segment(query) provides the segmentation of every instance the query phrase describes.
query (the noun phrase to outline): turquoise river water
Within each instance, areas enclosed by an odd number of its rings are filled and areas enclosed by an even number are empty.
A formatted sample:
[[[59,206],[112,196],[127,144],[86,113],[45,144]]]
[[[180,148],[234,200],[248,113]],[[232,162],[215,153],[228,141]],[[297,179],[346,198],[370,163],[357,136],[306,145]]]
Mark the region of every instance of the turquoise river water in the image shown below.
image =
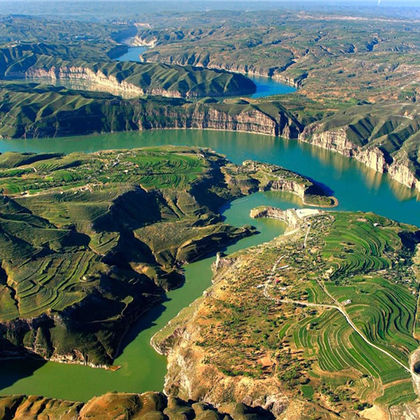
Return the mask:
[[[194,130],[158,130],[138,133],[120,133],[66,138],[27,140],[0,140],[0,152],[8,151],[59,152],[69,153],[75,151],[91,152],[104,149],[129,148],[157,145],[196,145],[210,148],[224,154],[235,164],[250,159],[278,164],[313,178],[327,185],[339,200],[338,210],[350,210],[371,211],[403,222],[420,225],[420,201],[412,191],[392,181],[385,175],[380,175],[344,157],[306,145],[273,137],[241,133]],[[108,391],[142,392],[149,390],[162,390],[166,368],[166,359],[155,352],[149,344],[150,338],[183,308],[200,296],[211,283],[211,265],[214,255],[187,266],[185,268],[186,281],[183,287],[168,293],[168,300],[147,314],[134,328],[128,337],[123,352],[114,363],[122,367],[115,372],[78,365],[71,365],[30,360],[9,360],[0,362],[0,394],[25,393],[83,401]],[[285,208],[301,206],[299,201],[283,194],[261,192],[235,201],[223,211],[227,223],[234,225],[253,224],[259,230],[259,234],[242,240],[226,249],[228,253],[270,240],[284,231],[284,225],[272,220],[254,220],[249,218],[249,210],[258,205],[266,204]]]

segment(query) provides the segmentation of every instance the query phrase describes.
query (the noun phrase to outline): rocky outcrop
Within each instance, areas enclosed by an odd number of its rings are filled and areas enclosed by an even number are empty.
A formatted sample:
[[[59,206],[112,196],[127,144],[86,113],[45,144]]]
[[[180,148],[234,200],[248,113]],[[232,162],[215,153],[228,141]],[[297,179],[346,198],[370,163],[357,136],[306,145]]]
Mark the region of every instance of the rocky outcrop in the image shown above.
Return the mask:
[[[413,170],[409,168],[409,159],[400,162],[394,161],[389,165],[387,167],[387,171],[391,178],[410,188],[420,191],[420,179],[417,178]]]
[[[283,221],[285,223],[290,227],[294,228],[300,224],[300,219],[297,215],[295,210],[291,209],[284,210],[277,208],[269,206],[270,207],[259,207],[255,208],[250,211],[250,218],[271,218]]]
[[[187,400],[194,399],[206,401],[222,410],[226,408],[235,401],[254,407],[260,407],[271,412],[276,417],[285,412],[289,405],[288,398],[279,391],[278,383],[274,378],[258,380],[241,376],[234,377],[225,375],[212,365],[207,364],[199,347],[194,344],[201,337],[189,324],[182,332],[178,331],[178,336],[175,340],[176,345],[167,352],[168,362],[168,372],[165,379],[165,386],[164,390],[167,395],[174,395]]]
[[[325,187],[318,183],[297,173],[285,169],[275,165],[248,160],[244,161],[242,165],[234,168],[229,167],[225,169],[227,180],[233,189],[239,188],[243,194],[258,191],[280,191],[289,193],[295,195],[301,199],[304,204],[323,207],[335,207],[338,203],[337,199],[329,194]],[[248,176],[245,179],[244,175]]]
[[[75,66],[68,66],[56,67],[54,66],[48,69],[42,68],[30,68],[25,73],[25,78],[32,79],[46,79],[54,81],[61,80],[72,82],[79,82],[81,81],[89,83],[89,89],[102,91],[106,91],[113,94],[119,94],[126,98],[132,98],[145,95],[159,95],[163,96],[181,98],[181,92],[162,89],[143,89],[135,85],[124,80],[118,81],[116,77],[112,75],[106,75],[100,70],[95,71],[87,67]]]
[[[348,127],[342,127],[335,129],[324,129],[322,123],[315,123],[306,127],[299,135],[298,140],[331,151],[336,152],[346,157],[352,158],[360,162],[366,166],[380,173],[388,173],[392,179],[410,188],[420,191],[420,181],[416,176],[414,170],[409,168],[409,158],[396,160],[376,146],[372,146],[366,141],[361,145],[356,144],[348,138]]]
[[[172,111],[168,109],[168,125],[173,121],[173,128],[191,128],[212,129],[258,133],[275,136],[281,136],[285,138],[292,138],[296,136],[299,130],[298,124],[289,116],[285,113],[280,113],[276,116],[272,116],[268,115],[256,108],[248,109],[244,107],[244,110],[237,113],[230,113],[226,107],[220,107],[208,105],[197,105],[192,111],[190,115],[175,115],[171,118]]]

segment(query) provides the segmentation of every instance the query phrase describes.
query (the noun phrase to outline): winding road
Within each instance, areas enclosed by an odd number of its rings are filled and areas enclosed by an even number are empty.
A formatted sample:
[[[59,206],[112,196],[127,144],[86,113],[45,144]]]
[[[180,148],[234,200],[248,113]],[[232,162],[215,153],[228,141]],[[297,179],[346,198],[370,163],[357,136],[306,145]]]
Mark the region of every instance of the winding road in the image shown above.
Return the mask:
[[[360,337],[369,345],[379,351],[388,356],[409,373],[412,374],[410,368],[405,365],[389,352],[371,342],[360,330],[353,322],[342,304],[335,299],[330,293],[323,282],[318,281],[318,283],[335,304],[322,304],[296,300],[276,298],[270,295],[269,290],[269,286],[271,285],[274,275],[277,270],[288,268],[288,265],[278,268],[278,265],[285,255],[283,255],[277,259],[271,270],[270,275],[264,285],[263,293],[265,297],[274,301],[277,303],[287,303],[300,305],[304,306],[325,308],[338,310],[345,318],[347,322]],[[306,247],[306,243],[311,225],[309,224],[304,241],[304,247]]]

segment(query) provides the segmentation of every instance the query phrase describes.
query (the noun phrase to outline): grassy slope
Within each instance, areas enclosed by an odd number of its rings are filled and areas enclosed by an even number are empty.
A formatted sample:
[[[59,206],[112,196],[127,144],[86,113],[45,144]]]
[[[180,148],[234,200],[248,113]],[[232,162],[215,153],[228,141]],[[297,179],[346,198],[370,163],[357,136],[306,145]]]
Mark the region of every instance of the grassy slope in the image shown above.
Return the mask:
[[[348,101],[365,99],[375,101],[386,99],[396,100],[400,97],[415,98],[419,93],[419,84],[416,76],[419,66],[418,53],[420,46],[417,26],[415,21],[392,19],[366,19],[363,10],[358,10],[353,18],[330,11],[326,12],[300,13],[283,11],[231,12],[223,15],[223,25],[220,25],[220,12],[215,11],[204,14],[196,13],[186,14],[182,22],[170,15],[160,19],[149,17],[152,28],[140,28],[139,37],[146,41],[153,41],[158,45],[142,55],[146,61],[201,65],[205,67],[227,68],[239,72],[253,72],[280,77],[299,84],[304,95],[323,101],[333,97],[341,101]],[[200,21],[200,31],[194,30]]]
[[[162,64],[151,64],[127,62],[118,62],[98,60],[88,60],[80,53],[76,55],[74,50],[65,45],[31,44],[23,44],[17,45],[11,44],[0,49],[0,78],[5,79],[16,79],[23,78],[37,70],[64,69],[75,67],[89,69],[96,73],[100,72],[109,77],[114,77],[118,83],[125,82],[149,92],[160,90],[164,94],[198,97],[207,96],[221,96],[253,93],[255,89],[255,84],[244,76],[221,71],[194,68],[190,66],[186,67]]]
[[[185,389],[178,385],[178,369],[191,380],[194,398],[202,392],[210,401],[228,389],[233,398],[240,397],[241,387],[234,388],[244,377],[253,378],[248,387],[271,393],[283,392],[292,400],[297,398],[318,404],[337,413],[348,413],[375,403],[391,406],[416,400],[410,375],[393,360],[366,344],[337,310],[319,307],[308,307],[287,303],[277,303],[263,295],[263,289],[257,287],[268,279],[274,263],[283,255],[268,292],[274,298],[327,304],[335,303],[326,292],[343,304],[350,317],[370,341],[392,354],[408,367],[409,354],[418,348],[419,343],[413,336],[416,325],[417,278],[412,268],[416,242],[420,242],[419,230],[411,226],[403,225],[373,214],[335,212],[313,219],[306,249],[301,246],[307,227],[299,233],[233,256],[234,263],[218,273],[210,294],[198,301],[185,318],[182,314],[156,336],[158,345],[174,339],[170,335],[180,326],[192,334],[188,343],[176,338],[167,378],[168,390],[186,396]],[[195,364],[189,371],[175,364],[184,357]],[[206,383],[201,374],[214,378],[215,383]],[[186,344],[188,355],[183,349]],[[274,383],[277,391],[271,389]]]
[[[97,364],[111,362],[124,330],[140,315],[163,297],[164,290],[181,285],[183,279],[180,265],[197,259],[229,243],[255,232],[251,227],[234,228],[222,223],[218,210],[228,200],[257,190],[270,188],[271,183],[293,182],[323,202],[331,201],[313,182],[297,174],[271,165],[253,164],[242,169],[227,163],[223,157],[203,149],[175,147],[158,147],[120,151],[104,151],[91,154],[75,153],[67,155],[6,152],[0,156],[0,190],[3,194],[0,206],[0,304],[0,329],[5,337],[0,342],[2,352],[21,350],[23,346],[45,357],[60,357],[64,355]]]
[[[291,134],[297,136],[300,125],[279,103],[257,104],[190,103],[180,99],[170,99],[154,98],[125,100],[109,94],[70,90],[60,87],[6,82],[0,85],[0,98],[2,102],[0,109],[0,135],[4,137],[34,137],[57,136],[102,132],[171,127],[189,127],[194,123],[205,126],[209,113],[213,110],[234,119],[241,113],[247,114],[251,125],[255,124],[254,117],[256,115],[270,119],[273,126],[282,127],[289,124]],[[213,119],[209,122],[216,128],[220,121]],[[262,130],[267,129],[263,124]],[[199,111],[194,118],[195,111]]]
[[[242,72],[254,72],[273,76],[299,85],[299,95],[291,95],[287,98],[278,98],[284,105],[305,126],[314,121],[323,121],[316,131],[321,132],[328,126],[335,129],[344,127],[349,140],[356,144],[366,144],[366,148],[379,145],[389,163],[393,160],[419,178],[419,111],[420,85],[417,77],[420,64],[418,59],[420,46],[417,26],[414,21],[383,18],[367,20],[363,10],[358,10],[352,18],[339,12],[334,13],[318,12],[298,14],[286,11],[225,13],[224,25],[220,25],[220,12],[215,11],[204,15],[197,12],[186,16],[182,23],[168,15],[163,22],[150,17],[152,28],[140,28],[138,38],[147,41],[154,41],[157,45],[142,56],[145,61],[199,65],[210,68],[222,68]],[[194,30],[197,20],[202,23],[199,32]],[[322,120],[326,116],[336,112],[335,116]]]
[[[199,203],[192,193],[191,187],[213,179],[213,164],[217,168],[224,160],[216,155],[204,155],[193,149],[175,149],[168,148],[96,153],[91,155],[73,154],[67,156],[6,153],[0,156],[1,188],[4,194],[1,203],[0,227],[2,231],[0,247],[1,268],[1,318],[2,322],[56,314],[56,320],[41,317],[36,323],[14,329],[3,324],[1,328],[5,334],[1,344],[4,351],[23,345],[44,356],[71,354],[77,349],[91,363],[110,363],[124,328],[117,329],[121,322],[131,322],[142,312],[162,298],[163,290],[180,284],[182,277],[176,269],[177,262],[193,259],[217,246],[217,241],[229,241],[238,236],[248,234],[247,230],[230,228],[219,221],[219,217],[205,205],[205,194]],[[171,230],[177,226],[182,232],[156,249],[153,238],[161,233],[159,226],[144,238],[143,229],[165,222]],[[216,191],[212,204],[222,203],[225,198],[218,197]],[[196,224],[203,227],[191,232],[191,227]],[[229,197],[228,193],[221,188],[220,193]]]

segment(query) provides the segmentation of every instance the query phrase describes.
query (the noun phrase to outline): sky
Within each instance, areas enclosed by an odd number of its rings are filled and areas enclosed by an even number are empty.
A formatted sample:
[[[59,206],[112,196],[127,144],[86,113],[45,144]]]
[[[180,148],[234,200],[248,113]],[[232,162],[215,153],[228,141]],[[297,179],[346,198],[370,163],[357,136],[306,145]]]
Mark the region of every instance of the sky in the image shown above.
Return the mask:
[[[405,4],[410,5],[420,5],[420,0],[299,0],[295,1],[285,0],[227,0],[230,2],[244,3],[249,2],[256,3],[260,2],[267,3],[282,3],[286,4],[299,3],[316,3],[335,4],[339,3],[344,4],[356,4],[367,5],[379,3],[383,5],[390,5],[397,6]],[[107,1],[118,2],[118,0],[13,0],[14,1],[29,2],[27,3],[36,2],[46,2],[55,3],[64,2],[68,3],[77,2],[84,2],[88,3],[94,1]],[[157,2],[161,1],[164,2],[172,2],[176,3],[183,2],[220,2],[220,0],[154,0]],[[12,0],[0,0],[0,3],[10,3]],[[141,2],[144,0],[120,0],[123,1]]]

